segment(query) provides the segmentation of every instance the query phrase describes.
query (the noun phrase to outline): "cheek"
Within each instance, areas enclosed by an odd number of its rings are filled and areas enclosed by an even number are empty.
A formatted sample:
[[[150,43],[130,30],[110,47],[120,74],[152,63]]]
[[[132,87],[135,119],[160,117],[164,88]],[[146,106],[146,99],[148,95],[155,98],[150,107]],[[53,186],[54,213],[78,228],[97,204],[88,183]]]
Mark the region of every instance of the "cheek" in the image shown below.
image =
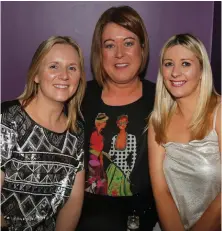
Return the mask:
[[[74,74],[73,73],[71,77],[71,81],[74,85],[78,84],[81,78],[81,74],[79,73],[75,73]]]
[[[39,82],[46,82],[51,81],[51,80],[56,78],[58,77],[58,73],[51,71],[52,72],[48,71],[41,71],[43,72],[39,72],[38,77],[39,78],[37,78]]]
[[[163,68],[162,73],[163,79],[164,81],[169,80],[169,79],[171,76],[171,71],[168,69]]]
[[[142,50],[140,48],[137,47],[133,48],[128,50],[128,48],[125,53],[129,56],[132,56],[135,60],[135,58],[138,59],[142,59]]]
[[[183,72],[187,77],[188,78],[191,80],[199,80],[200,79],[201,73],[195,68],[191,67],[191,68],[184,70]]]
[[[111,51],[104,50],[102,53],[102,57],[103,63],[109,62],[111,58],[112,60],[113,57],[113,52]]]
[[[128,54],[132,56],[134,60],[136,58],[138,60],[140,61],[138,62],[142,62],[142,60],[143,54],[142,56],[143,52],[142,49],[139,44],[137,46],[133,47],[133,49],[128,51],[129,53]]]
[[[201,79],[201,74],[202,74],[200,70],[194,67],[190,68],[184,72],[184,74],[187,78],[192,83],[195,85],[198,85],[200,83]]]

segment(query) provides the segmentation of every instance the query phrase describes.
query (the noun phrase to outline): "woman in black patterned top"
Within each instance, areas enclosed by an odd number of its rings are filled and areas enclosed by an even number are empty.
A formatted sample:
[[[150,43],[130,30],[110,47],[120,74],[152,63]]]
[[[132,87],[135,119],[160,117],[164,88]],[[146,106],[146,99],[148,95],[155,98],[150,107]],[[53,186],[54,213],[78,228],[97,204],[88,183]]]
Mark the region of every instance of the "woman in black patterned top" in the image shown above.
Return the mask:
[[[2,103],[1,120],[1,136],[0,140],[1,154],[1,196],[2,226],[9,230],[44,231],[64,231],[74,230],[78,221],[82,206],[84,187],[84,179],[85,175],[83,159],[83,142],[84,132],[82,122],[77,118],[81,118],[80,105],[84,94],[85,86],[84,66],[82,53],[76,42],[69,37],[54,36],[41,43],[34,55],[29,69],[27,83],[23,94],[16,100],[6,102]],[[69,112],[66,116],[64,112],[64,105],[66,102]]]

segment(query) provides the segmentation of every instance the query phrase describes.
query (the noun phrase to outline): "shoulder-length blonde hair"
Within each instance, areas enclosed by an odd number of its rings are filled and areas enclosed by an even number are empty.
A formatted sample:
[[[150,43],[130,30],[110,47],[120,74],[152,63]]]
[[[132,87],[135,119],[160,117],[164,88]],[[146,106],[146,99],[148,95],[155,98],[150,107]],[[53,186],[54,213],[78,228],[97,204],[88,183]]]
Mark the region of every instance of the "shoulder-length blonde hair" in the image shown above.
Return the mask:
[[[97,23],[94,32],[92,41],[91,52],[91,65],[95,78],[101,87],[105,83],[106,75],[103,67],[102,56],[102,34],[105,27],[108,23],[114,23],[132,32],[138,36],[141,45],[142,51],[142,60],[140,68],[138,71],[138,76],[144,73],[146,69],[147,65],[149,50],[149,45],[147,32],[144,23],[142,19],[136,11],[132,8],[128,6],[121,6],[117,7],[112,7],[107,10],[102,14]]]
[[[193,52],[196,56],[199,61],[202,72],[201,80],[200,85],[200,92],[197,104],[189,126],[191,134],[191,139],[202,139],[210,129],[211,121],[210,119],[217,102],[217,94],[214,88],[213,83],[212,72],[207,52],[202,42],[191,34],[179,34],[170,38],[164,45],[161,51],[159,68],[156,86],[156,94],[155,98],[154,109],[151,115],[149,120],[152,124],[154,128],[156,135],[156,140],[159,144],[167,142],[166,131],[172,116],[177,106],[177,103],[173,96],[169,93],[165,86],[163,79],[162,70],[164,54],[168,48],[178,45],[180,45]]]
[[[77,132],[78,129],[76,123],[78,113],[82,118],[82,114],[80,110],[80,107],[85,91],[86,84],[84,68],[84,60],[82,52],[79,46],[71,37],[65,36],[52,36],[41,43],[37,49],[33,57],[30,65],[28,71],[27,77],[27,81],[24,92],[17,98],[22,101],[22,106],[25,107],[29,104],[36,95],[38,91],[38,84],[34,82],[35,77],[38,73],[41,63],[44,58],[52,48],[55,44],[66,44],[72,46],[77,52],[79,56],[80,62],[80,69],[81,75],[79,84],[77,89],[74,95],[66,102],[68,111],[67,129]]]

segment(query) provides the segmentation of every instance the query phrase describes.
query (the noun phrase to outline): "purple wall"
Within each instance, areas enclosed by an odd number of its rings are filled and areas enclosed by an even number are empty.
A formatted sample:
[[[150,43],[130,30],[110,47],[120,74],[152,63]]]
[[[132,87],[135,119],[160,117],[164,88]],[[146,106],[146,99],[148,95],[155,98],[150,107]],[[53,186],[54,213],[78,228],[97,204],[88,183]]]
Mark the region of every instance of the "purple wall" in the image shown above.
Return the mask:
[[[85,59],[85,66],[88,81],[93,78],[90,69],[90,50],[93,31],[96,23],[101,14],[107,9],[112,6],[127,5],[131,6],[140,13],[146,25],[150,41],[150,60],[146,78],[155,82],[157,74],[159,55],[160,50],[164,42],[171,36],[177,33],[181,33],[190,32],[199,37],[205,45],[210,56],[211,52],[213,23],[213,10],[214,2],[202,2],[200,1],[192,2],[131,2],[55,2],[1,2],[1,20],[2,26],[1,37],[1,59],[1,67],[2,101],[13,99],[23,91],[25,83],[27,70],[33,54],[40,43],[52,35],[67,35],[71,36],[79,43],[83,50]]]

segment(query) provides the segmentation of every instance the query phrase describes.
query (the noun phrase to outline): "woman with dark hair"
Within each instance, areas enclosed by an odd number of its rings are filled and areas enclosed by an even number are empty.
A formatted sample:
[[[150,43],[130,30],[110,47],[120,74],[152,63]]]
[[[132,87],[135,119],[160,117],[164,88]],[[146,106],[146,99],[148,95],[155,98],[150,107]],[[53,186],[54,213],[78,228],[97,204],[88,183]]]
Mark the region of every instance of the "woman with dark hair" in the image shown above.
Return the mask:
[[[142,19],[136,11],[130,7],[127,6],[111,7],[103,13],[96,24],[92,41],[91,58],[92,69],[96,80],[88,82],[85,97],[83,103],[83,112],[86,124],[85,129],[86,136],[85,140],[86,164],[87,167],[85,197],[82,214],[77,230],[86,231],[102,230],[103,231],[126,231],[127,227],[139,227],[140,231],[145,230],[152,231],[157,219],[156,213],[149,176],[147,176],[148,167],[147,152],[147,136],[143,129],[146,125],[146,118],[153,108],[153,104],[155,91],[155,85],[149,81],[143,79],[147,64],[149,50],[148,45],[148,36]],[[97,136],[94,121],[101,112],[109,118]],[[95,152],[95,147],[92,151],[92,136],[101,138],[96,145],[94,138],[93,146],[98,148],[99,152]],[[98,179],[98,169],[105,174],[101,174]],[[97,160],[97,165],[95,169],[95,161],[91,160]]]

